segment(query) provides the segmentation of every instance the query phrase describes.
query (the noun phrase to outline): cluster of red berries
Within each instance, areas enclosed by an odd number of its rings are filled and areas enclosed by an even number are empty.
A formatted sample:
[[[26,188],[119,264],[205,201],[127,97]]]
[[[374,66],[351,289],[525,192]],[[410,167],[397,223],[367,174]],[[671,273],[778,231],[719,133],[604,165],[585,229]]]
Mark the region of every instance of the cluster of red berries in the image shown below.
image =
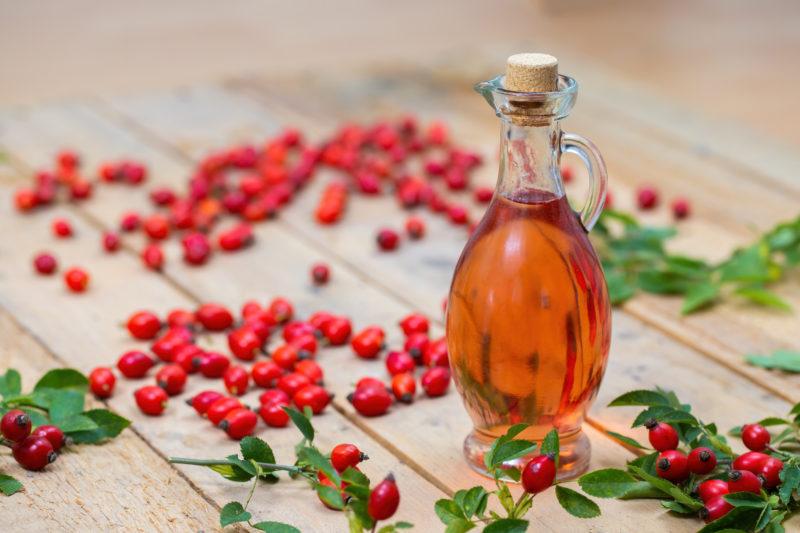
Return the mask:
[[[414,373],[418,366],[424,368],[420,378],[420,384],[428,397],[436,397],[444,395],[448,390],[450,382],[449,362],[445,337],[433,340],[428,338],[429,322],[424,315],[413,313],[401,319],[399,325],[405,336],[403,350],[389,351],[385,359],[386,368],[391,380],[389,387],[379,379],[372,377],[361,378],[356,384],[355,389],[348,397],[356,411],[365,416],[378,416],[386,413],[395,400],[404,403],[412,403],[416,393],[416,379]],[[377,359],[385,348],[385,331],[378,326],[369,326],[352,337],[351,346],[357,356],[364,359]]]
[[[23,410],[13,409],[5,413],[0,421],[0,433],[2,433],[2,444],[6,445],[11,447],[13,456],[22,467],[29,470],[42,470],[49,464],[56,460],[58,453],[66,442],[65,436],[61,429],[53,425],[41,425],[33,429],[31,419]]]
[[[750,451],[736,457],[733,461],[729,471],[716,474],[700,483],[695,490],[705,506],[700,515],[708,522],[715,520],[728,513],[734,507],[721,496],[729,493],[744,492],[760,493],[762,489],[773,489],[779,486],[781,482],[779,475],[784,465],[781,460],[762,452],[768,448],[771,437],[768,431],[759,424],[749,424],[742,427],[742,441]],[[656,471],[659,477],[677,483],[685,482],[692,475],[703,476],[714,473],[717,463],[716,453],[707,447],[697,447],[691,450],[688,455],[678,450],[679,436],[675,428],[666,423],[649,420],[646,425],[649,431],[649,442],[660,453],[656,461]]]
[[[88,288],[89,280],[89,275],[83,268],[77,267],[71,267],[64,272],[64,282],[66,286],[70,291],[78,293],[83,292]],[[58,261],[54,255],[43,251],[35,256],[33,262],[34,268],[40,275],[51,275],[58,270]]]
[[[636,199],[638,208],[642,210],[650,210],[656,208],[660,202],[660,195],[657,189],[652,186],[643,186],[636,190]],[[684,197],[678,197],[672,200],[670,206],[673,216],[677,220],[681,220],[687,218],[691,213],[691,206],[688,200]]]
[[[14,203],[17,209],[22,212],[29,212],[36,208],[51,205],[57,202],[62,198],[74,201],[82,201],[92,196],[93,184],[81,174],[80,159],[74,151],[65,150],[56,155],[53,169],[38,171],[33,177],[31,185],[17,189],[14,196]]]

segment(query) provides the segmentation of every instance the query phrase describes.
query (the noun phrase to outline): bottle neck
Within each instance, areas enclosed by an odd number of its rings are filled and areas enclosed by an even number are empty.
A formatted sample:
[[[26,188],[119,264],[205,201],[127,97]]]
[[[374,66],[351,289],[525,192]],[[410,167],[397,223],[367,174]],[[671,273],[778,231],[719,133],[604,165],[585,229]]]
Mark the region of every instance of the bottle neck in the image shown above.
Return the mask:
[[[518,125],[506,120],[501,120],[502,128],[501,157],[497,191],[502,196],[512,199],[529,197],[541,193],[558,198],[564,195],[558,164],[559,160],[561,132],[559,122],[554,120],[543,125],[529,126]]]

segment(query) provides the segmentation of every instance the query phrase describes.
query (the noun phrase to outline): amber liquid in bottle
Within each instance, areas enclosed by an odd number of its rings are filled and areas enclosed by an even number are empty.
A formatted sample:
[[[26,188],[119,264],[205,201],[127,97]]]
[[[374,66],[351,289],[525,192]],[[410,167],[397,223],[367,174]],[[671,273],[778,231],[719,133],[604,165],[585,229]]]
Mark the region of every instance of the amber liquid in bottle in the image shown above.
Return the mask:
[[[454,274],[448,306],[447,335],[453,377],[476,428],[465,443],[465,452],[471,465],[480,471],[486,447],[515,423],[531,424],[519,437],[540,441],[554,426],[559,430],[562,452],[560,478],[571,477],[588,466],[588,441],[580,430],[586,408],[594,398],[605,370],[610,340],[610,306],[601,267],[581,223],[564,195],[533,188],[521,188],[509,194],[496,194],[483,219],[465,247]]]

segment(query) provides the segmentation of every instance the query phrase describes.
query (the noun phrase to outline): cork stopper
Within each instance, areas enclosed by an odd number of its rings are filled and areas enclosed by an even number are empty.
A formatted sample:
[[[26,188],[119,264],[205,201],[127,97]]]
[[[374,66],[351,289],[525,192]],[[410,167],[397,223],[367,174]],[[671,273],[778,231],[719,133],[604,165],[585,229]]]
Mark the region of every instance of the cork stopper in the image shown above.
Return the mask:
[[[550,55],[539,53],[521,53],[513,55],[508,58],[504,85],[506,90],[518,92],[549,92],[557,90],[558,78],[558,59]]]

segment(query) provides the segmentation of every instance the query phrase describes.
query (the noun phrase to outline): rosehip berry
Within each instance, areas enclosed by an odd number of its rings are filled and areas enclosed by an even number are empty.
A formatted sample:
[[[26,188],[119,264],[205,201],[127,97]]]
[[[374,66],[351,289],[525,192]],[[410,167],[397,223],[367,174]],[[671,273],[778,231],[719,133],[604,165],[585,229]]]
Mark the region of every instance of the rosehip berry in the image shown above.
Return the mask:
[[[327,264],[319,263],[313,265],[311,271],[311,276],[312,280],[315,285],[324,285],[328,283],[330,275],[330,269]]]
[[[299,350],[300,359],[308,358],[312,356],[317,352],[318,344],[316,336],[312,334],[303,334],[292,339],[290,343]]]
[[[355,468],[359,463],[370,458],[353,444],[343,443],[335,446],[332,450],[330,456],[331,463],[338,473],[342,473],[349,467]]]
[[[394,376],[391,384],[393,394],[398,401],[409,404],[413,402],[415,391],[416,393],[416,382],[412,373],[401,373]]]
[[[141,259],[146,268],[155,271],[160,271],[162,268],[165,261],[165,257],[163,251],[159,245],[152,243],[154,244],[149,244],[141,251]]]
[[[420,239],[424,237],[426,228],[425,223],[421,218],[412,216],[406,220],[405,225],[406,232],[411,239],[416,240]]]
[[[183,349],[183,347],[192,343],[193,339],[191,332],[187,328],[181,327],[173,327],[169,329],[160,337],[153,342],[150,348],[159,358],[166,362],[172,362],[179,350]]]
[[[151,239],[158,240],[166,239],[169,235],[170,231],[170,224],[168,219],[163,215],[159,214],[155,214],[145,219],[143,226],[143,230]]]
[[[723,495],[729,493],[728,484],[726,481],[718,479],[711,479],[703,482],[698,486],[697,491],[698,495],[703,502],[706,503],[714,497]]]
[[[392,403],[392,398],[383,385],[379,387],[375,386],[365,386],[359,387],[352,393],[348,395],[348,399],[358,413],[364,416],[379,416],[385,414],[388,410]]]
[[[700,517],[706,522],[712,522],[727,514],[734,507],[726,501],[722,495],[713,497],[707,501],[705,507],[700,510]]]
[[[759,424],[747,424],[742,427],[742,441],[747,448],[754,451],[761,451],[765,449],[771,440],[771,437],[767,429],[763,426]]]
[[[168,395],[172,396],[182,393],[187,380],[187,373],[182,367],[176,364],[168,364],[161,368],[156,374],[156,379],[157,385],[166,391]]]
[[[299,350],[293,344],[283,344],[279,346],[272,352],[271,357],[274,363],[281,368],[285,370],[293,370],[294,367],[300,356]]]
[[[414,359],[407,352],[391,351],[386,358],[385,363],[388,373],[393,376],[404,373],[413,372],[416,365]]]
[[[26,188],[15,190],[14,198],[14,202],[17,209],[22,212],[26,212],[31,210],[37,206],[38,202],[37,194],[33,190]]]
[[[764,463],[757,475],[763,480],[763,484],[765,488],[770,489],[777,487],[781,482],[779,475],[785,464],[781,460],[774,457],[769,457]]]
[[[186,403],[194,408],[197,413],[202,416],[206,414],[211,405],[218,400],[225,397],[224,395],[216,391],[206,390],[197,394],[191,398],[186,400]]]
[[[404,344],[404,350],[410,354],[417,364],[422,364],[422,359],[425,352],[427,351],[430,341],[426,334],[413,334],[408,336]]]
[[[208,378],[218,378],[223,376],[230,364],[230,359],[224,355],[216,352],[207,352],[200,362],[199,369],[202,375]]]
[[[250,246],[255,240],[253,231],[250,224],[242,223],[221,232],[218,238],[218,243],[221,249],[231,252]]]
[[[172,361],[183,369],[188,375],[198,371],[205,353],[201,348],[193,344],[185,344],[176,349],[173,356]]]
[[[251,369],[251,376],[256,386],[264,388],[271,388],[276,386],[277,381],[283,374],[284,370],[273,361],[269,360],[261,361],[254,364]]]
[[[488,203],[492,199],[494,192],[492,188],[488,187],[476,187],[474,190],[474,198],[477,203],[483,204]]]
[[[204,234],[195,232],[186,235],[182,238],[181,243],[183,250],[183,260],[188,264],[196,266],[206,263],[212,252],[211,245],[208,239]]]
[[[116,252],[120,246],[120,239],[117,233],[110,231],[108,231],[103,234],[102,239],[102,243],[103,249],[110,253]]]
[[[175,192],[171,189],[167,187],[161,187],[151,190],[150,195],[149,194],[151,200],[155,205],[162,206],[168,205],[173,203],[177,198]]]
[[[111,396],[115,386],[116,378],[110,368],[103,367],[97,367],[91,371],[88,377],[90,389],[97,398],[107,398]]]
[[[364,388],[376,387],[380,389],[387,389],[386,385],[380,380],[376,378],[372,377],[364,377],[359,379],[355,386],[356,390]]]
[[[454,204],[449,207],[447,212],[449,220],[455,225],[464,225],[469,222],[468,213],[464,206]]]
[[[249,374],[245,368],[240,366],[231,366],[224,372],[223,381],[226,388],[231,394],[238,396],[243,395],[247,390],[249,383]]]
[[[277,322],[282,324],[290,320],[294,314],[294,310],[292,304],[287,300],[285,298],[277,297],[270,302],[268,309]]]
[[[449,387],[451,377],[449,368],[439,366],[435,367],[432,367],[425,371],[421,377],[421,385],[428,397],[434,397],[443,396],[447,391]]]
[[[657,191],[654,187],[648,186],[644,186],[637,190],[637,203],[640,209],[644,210],[648,210],[656,207],[659,201],[659,196]]]
[[[154,313],[147,311],[139,311],[130,316],[127,322],[127,328],[132,337],[141,340],[149,340],[154,338],[160,330],[162,325],[160,320]]]
[[[249,300],[243,304],[240,314],[245,319],[254,314],[262,312],[263,310],[262,306],[258,302],[254,300]]]
[[[70,291],[78,293],[85,291],[89,283],[89,276],[82,268],[74,267],[67,270],[64,275],[65,282]]]
[[[284,427],[289,424],[290,419],[287,413],[283,409],[284,406],[288,405],[288,402],[270,402],[272,403],[262,404],[259,410],[259,414],[266,424],[271,427]]]
[[[17,442],[21,441],[30,435],[31,431],[31,419],[26,413],[18,409],[12,409],[5,414],[0,421],[0,431],[5,438],[13,442]]]
[[[734,470],[729,473],[728,480],[728,488],[730,493],[743,492],[751,492],[759,495],[762,485],[761,481],[756,474],[745,470]]]
[[[556,469],[554,456],[548,454],[535,457],[528,462],[523,469],[521,477],[524,490],[529,493],[536,494],[543,491],[552,486],[556,473]]]
[[[661,423],[654,419],[650,419],[645,423],[645,427],[649,430],[648,438],[654,449],[661,452],[669,450],[673,450],[677,448],[679,442],[679,438],[676,430],[670,425],[665,423]]]
[[[141,218],[139,214],[135,212],[130,212],[123,215],[120,221],[120,230],[124,232],[131,232],[137,230],[141,224]]]
[[[65,219],[61,218],[55,218],[52,223],[52,230],[54,235],[59,238],[65,238],[73,236],[73,230],[71,225],[69,221]]]
[[[296,407],[302,412],[306,406],[310,407],[314,414],[320,414],[329,403],[332,397],[325,389],[317,385],[309,384],[300,389],[293,395],[292,400]]]
[[[684,198],[677,198],[672,202],[671,207],[674,219],[681,220],[687,218],[690,214],[691,210],[689,201]]]
[[[688,465],[689,471],[695,474],[703,475],[713,471],[717,463],[716,455],[711,449],[704,447],[699,447],[692,450],[691,451],[688,456]]]
[[[429,321],[424,315],[417,313],[412,313],[403,318],[399,323],[403,333],[407,336],[414,334],[427,333],[429,329]]]
[[[197,322],[194,313],[183,309],[174,309],[167,314],[167,325],[172,328],[175,327],[186,327],[188,328],[192,326]]]
[[[310,333],[315,334],[321,334],[321,331],[320,331],[324,324],[335,318],[334,314],[324,311],[317,311],[310,316],[307,323],[312,327]]]
[[[290,402],[290,398],[285,392],[280,389],[275,388],[265,391],[259,395],[259,403],[262,405],[273,403],[279,403],[287,406]]]
[[[150,416],[160,416],[166,408],[168,401],[168,395],[160,386],[145,386],[135,391],[134,396],[137,404],[142,412]]]
[[[293,397],[298,391],[311,383],[310,379],[306,375],[295,372],[283,375],[278,381],[277,387],[286,393],[289,397]]]
[[[746,470],[757,474],[761,469],[763,465],[770,456],[760,452],[750,451],[739,456],[733,461],[732,466],[734,469],[741,470]]]
[[[30,435],[23,440],[13,445],[12,452],[15,459],[22,467],[28,470],[36,471],[44,469],[48,464],[53,462],[57,458],[57,454],[48,438]]]
[[[387,251],[395,250],[399,243],[399,236],[397,232],[391,229],[384,228],[379,231],[376,237],[376,241],[380,250]]]
[[[315,328],[310,322],[297,321],[293,321],[285,324],[282,334],[283,339],[288,343],[301,336],[311,334],[311,335],[315,334]]]
[[[351,346],[354,352],[360,357],[366,359],[374,359],[384,347],[384,342],[385,334],[381,328],[376,326],[371,326],[366,328],[354,336],[351,341]]]
[[[370,492],[367,509],[369,516],[376,521],[385,520],[393,516],[399,506],[400,496],[395,480],[392,474],[390,474],[382,481]]]
[[[295,364],[294,371],[304,375],[309,378],[310,381],[315,384],[323,384],[324,374],[322,369],[315,361],[308,359],[299,361]]]
[[[225,431],[229,437],[236,440],[239,440],[253,433],[258,419],[256,413],[245,407],[242,407],[231,410],[217,426]]]
[[[213,425],[218,425],[228,413],[235,409],[243,407],[243,405],[237,398],[223,397],[210,404],[206,412],[206,416]]]
[[[59,427],[52,425],[40,425],[31,434],[32,436],[46,438],[51,444],[55,452],[59,452],[67,440],[63,432]]]
[[[131,379],[136,379],[144,377],[149,370],[155,365],[155,360],[143,352],[139,351],[128,351],[121,355],[117,362],[117,367],[124,377]]]
[[[343,317],[336,317],[325,323],[322,329],[322,333],[331,345],[336,346],[344,345],[350,337],[352,331],[352,327],[350,321]]]
[[[57,260],[52,254],[46,253],[40,253],[35,256],[33,264],[36,271],[43,275],[51,275],[57,268]]]
[[[228,328],[233,324],[234,318],[231,312],[225,307],[221,305],[213,303],[205,303],[195,313],[197,319],[204,328],[210,331],[222,331]]]
[[[660,453],[656,461],[656,471],[658,476],[664,479],[675,482],[680,482],[687,478],[689,474],[687,457],[682,452],[675,450],[667,450]]]
[[[256,355],[260,352],[263,346],[263,340],[255,331],[252,327],[245,325],[231,331],[227,337],[229,347],[233,355],[239,359],[249,361],[255,359]]]
[[[449,367],[449,361],[447,348],[446,337],[441,338],[430,342],[427,347],[422,356],[422,365],[428,367],[433,367],[437,366],[442,367]]]

